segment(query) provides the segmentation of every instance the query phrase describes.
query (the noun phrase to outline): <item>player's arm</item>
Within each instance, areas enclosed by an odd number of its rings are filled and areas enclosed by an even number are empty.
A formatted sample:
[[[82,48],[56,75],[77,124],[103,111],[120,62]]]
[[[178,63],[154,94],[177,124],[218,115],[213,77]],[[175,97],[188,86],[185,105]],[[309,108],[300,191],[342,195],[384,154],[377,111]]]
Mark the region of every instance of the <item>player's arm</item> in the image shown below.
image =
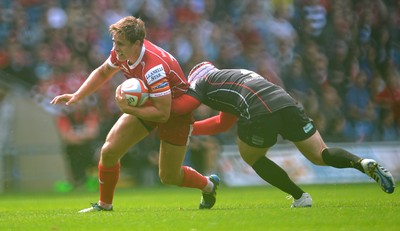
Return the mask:
[[[120,110],[124,113],[133,115],[144,120],[156,122],[161,123],[167,122],[170,116],[171,104],[171,93],[166,94],[161,96],[154,97],[150,97],[151,103],[146,103],[140,107],[133,107],[128,105],[127,101],[121,92],[121,85],[119,85],[116,90],[116,100]]]
[[[119,68],[110,66],[106,60],[103,64],[93,71],[92,72],[87,79],[82,85],[74,94],[80,99],[81,99],[91,94],[97,90],[115,74],[119,71]]]
[[[89,76],[76,92],[71,94],[65,94],[57,96],[51,101],[51,104],[65,103],[66,105],[70,105],[75,103],[79,101],[97,90],[115,74],[119,71],[119,69],[111,66],[105,61],[103,64],[91,72]]]
[[[208,118],[204,120],[194,122],[193,130],[192,134],[195,135],[212,135],[224,132],[230,129],[234,124],[237,120],[236,116],[232,114],[224,112],[220,112],[219,115]]]
[[[171,112],[171,113],[180,115],[189,113],[193,111],[201,105],[201,103],[199,100],[192,96],[185,94],[182,95],[174,99],[172,99]]]

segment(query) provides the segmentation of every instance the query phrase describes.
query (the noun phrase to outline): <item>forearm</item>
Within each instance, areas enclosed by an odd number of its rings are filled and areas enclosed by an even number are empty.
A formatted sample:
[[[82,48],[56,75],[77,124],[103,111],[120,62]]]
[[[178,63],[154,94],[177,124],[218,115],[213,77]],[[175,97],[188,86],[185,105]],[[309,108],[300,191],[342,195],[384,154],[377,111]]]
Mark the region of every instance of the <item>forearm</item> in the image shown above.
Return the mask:
[[[171,95],[167,95],[153,98],[150,98],[143,106],[137,107],[129,106],[124,96],[120,95],[119,88],[117,88],[117,102],[121,111],[127,114],[133,115],[144,120],[149,121],[160,123],[163,123],[169,120],[170,115],[171,107]]]
[[[195,98],[189,95],[185,94],[182,95],[176,98],[172,99],[171,108],[171,113],[180,115],[185,114],[187,114],[193,111],[202,104],[201,103],[201,102]]]
[[[161,110],[151,105],[147,106],[137,107],[132,107],[130,106],[125,108],[122,112],[133,115],[143,120],[155,122],[159,123],[163,123],[167,122],[170,116],[170,111],[168,110]]]
[[[199,121],[194,122],[193,130],[192,134],[195,135],[213,135],[224,132],[230,129],[234,124],[237,120],[237,116],[228,113],[220,112],[220,114],[216,116],[212,117]]]
[[[91,73],[85,81],[80,87],[74,94],[75,95],[80,99],[82,99],[88,96],[99,89],[100,87],[112,77],[112,75],[104,73],[101,69],[101,67],[100,67],[91,72]]]

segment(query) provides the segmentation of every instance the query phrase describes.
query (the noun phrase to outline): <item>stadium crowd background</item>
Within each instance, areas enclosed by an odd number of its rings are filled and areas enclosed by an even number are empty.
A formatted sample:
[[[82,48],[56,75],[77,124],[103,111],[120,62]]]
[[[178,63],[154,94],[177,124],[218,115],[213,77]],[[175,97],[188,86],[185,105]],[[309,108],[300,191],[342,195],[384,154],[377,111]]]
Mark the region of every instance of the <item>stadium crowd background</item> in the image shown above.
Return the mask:
[[[193,0],[116,0],[112,1],[102,0],[93,1],[87,0],[0,0],[0,71],[13,77],[30,90],[32,98],[47,111],[57,116],[76,115],[84,111],[49,104],[50,100],[59,93],[74,92],[91,71],[107,58],[112,47],[108,26],[128,14],[144,19],[147,29],[147,38],[177,57],[186,75],[195,64],[204,60],[210,60],[220,68],[246,68],[255,71],[284,88],[304,105],[306,111],[315,122],[324,139],[330,142],[399,141],[400,134],[400,1],[396,0]],[[114,101],[114,88],[124,80],[120,75],[84,102],[86,110],[97,113],[99,123],[98,140],[102,140],[120,112]],[[213,168],[213,161],[217,154],[215,146],[234,143],[235,136],[233,131],[213,137],[199,137],[194,139],[191,145],[191,152],[208,152],[200,162],[204,173]],[[207,117],[217,113],[205,107],[195,113],[197,118]],[[157,141],[149,138],[138,147],[153,151]],[[151,166],[156,165],[153,158],[135,156]]]

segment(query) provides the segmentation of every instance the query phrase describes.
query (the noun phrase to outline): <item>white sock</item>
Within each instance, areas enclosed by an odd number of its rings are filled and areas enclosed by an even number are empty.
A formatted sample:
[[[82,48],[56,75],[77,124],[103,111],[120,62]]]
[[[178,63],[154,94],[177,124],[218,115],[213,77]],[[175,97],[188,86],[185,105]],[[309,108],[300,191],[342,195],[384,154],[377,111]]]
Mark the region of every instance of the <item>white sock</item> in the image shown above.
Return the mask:
[[[203,189],[202,191],[206,193],[211,193],[213,189],[214,185],[214,183],[208,178],[210,177],[206,177],[207,179],[207,184]]]
[[[105,209],[111,209],[112,208],[112,204],[108,204],[100,201],[99,200],[98,205]]]

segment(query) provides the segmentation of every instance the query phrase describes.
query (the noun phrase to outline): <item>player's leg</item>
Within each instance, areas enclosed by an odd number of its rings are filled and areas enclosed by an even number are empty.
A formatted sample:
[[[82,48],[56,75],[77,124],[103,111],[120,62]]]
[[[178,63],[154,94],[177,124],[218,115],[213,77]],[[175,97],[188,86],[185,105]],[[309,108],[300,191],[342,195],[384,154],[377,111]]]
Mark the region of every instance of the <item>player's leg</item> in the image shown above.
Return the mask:
[[[284,169],[265,156],[267,152],[277,141],[278,135],[282,129],[283,120],[280,112],[278,112],[256,118],[252,120],[239,120],[238,123],[238,141],[237,141],[240,154],[246,163],[248,163],[263,180],[283,191],[291,195],[294,199],[293,207],[310,207],[312,203],[311,197],[292,181]]]
[[[149,134],[149,130],[145,126],[137,117],[127,114],[123,114],[114,125],[109,132],[106,138],[106,140],[101,149],[100,164],[105,167],[112,167],[119,163],[119,161],[126,153],[132,146],[136,144]]]
[[[119,178],[120,168],[119,160],[123,157],[130,147],[134,145],[144,138],[149,133],[147,128],[142,123],[139,119],[131,115],[123,114],[113,126],[107,136],[106,140],[101,149],[101,155],[98,167],[98,174],[100,186],[100,198],[98,204],[93,204],[91,208],[82,210],[81,212],[97,211],[102,210],[108,210],[112,209],[112,204],[115,188]]]
[[[365,173],[376,181],[385,192],[392,193],[394,190],[395,185],[394,180],[390,172],[378,164],[375,160],[369,159],[363,159],[358,156],[340,148],[328,148],[313,123],[304,112],[304,111],[298,108],[290,108],[289,110],[285,110],[283,117],[285,121],[284,136],[288,139],[294,142],[294,143],[302,154],[313,163],[317,165],[328,165],[337,168],[353,168]]]
[[[360,165],[361,158],[342,149],[332,148],[328,148],[312,121],[301,108],[295,107],[289,107],[284,109],[280,110],[280,114],[283,121],[281,133],[283,137],[293,142],[301,153],[311,162],[317,165],[329,165],[338,168],[345,168],[352,167],[357,169],[363,171],[361,164]]]
[[[238,126],[238,138],[237,142],[240,154],[244,161],[251,166],[262,179],[281,190],[291,195],[296,199],[298,199],[303,195],[304,191],[295,184],[284,170],[266,156],[267,151],[277,142],[277,138],[283,121],[279,112],[259,117],[252,120],[239,120],[237,124]]]
[[[303,155],[313,163],[317,165],[328,165],[337,168],[353,168],[357,169],[362,172],[364,171],[361,165],[361,158],[343,149],[339,148],[328,148],[317,130],[312,136],[302,141],[294,142],[296,146]]]
[[[160,179],[163,184],[180,186],[184,180],[184,174],[181,168],[184,158],[186,151],[186,146],[174,145],[162,140],[161,139],[160,146],[159,169],[159,173]],[[200,184],[203,185],[204,183],[203,178]]]
[[[202,209],[206,208],[209,209],[215,204],[216,198],[216,191],[219,184],[219,179],[215,174],[209,177],[205,177],[194,169],[188,166],[182,166],[182,165],[186,151],[186,146],[180,146],[171,144],[165,141],[161,141],[160,153],[159,166],[159,175],[162,183],[164,184],[180,186],[182,187],[197,188],[203,191],[202,199],[199,207]]]
[[[160,153],[159,166],[159,175],[161,180],[163,184],[180,186],[184,187],[195,188],[211,192],[213,184],[208,181],[207,177],[206,177],[199,173],[194,169],[188,166],[182,166],[182,165],[186,151],[186,146],[173,145],[165,141],[161,141]]]
[[[182,166],[187,147],[190,131],[191,133],[191,115],[183,115],[181,116],[176,116],[171,118],[167,123],[159,125],[158,134],[161,141],[160,146],[159,173],[162,183],[171,185],[175,185],[183,187],[196,188],[201,189],[203,192],[202,202],[200,204],[200,208],[210,208],[214,205],[216,197],[216,192],[219,182],[218,176],[214,175],[206,177],[199,173],[194,169],[188,166]]]
[[[315,131],[314,134],[304,140],[295,142],[293,142],[296,146],[299,151],[311,162],[316,165],[327,165],[322,158],[321,154],[323,150],[327,148],[327,147],[323,140],[318,131]],[[294,130],[297,128],[291,128]],[[298,128],[301,129],[303,128]]]
[[[305,192],[297,185],[292,181],[284,169],[283,169],[271,160],[265,156],[265,155],[269,148],[259,148],[253,147],[238,139],[238,146],[240,154],[244,161],[249,164],[260,177],[268,183],[289,194],[295,199],[300,199]],[[310,203],[305,206],[311,206],[311,201]]]
[[[394,180],[390,172],[380,165],[374,160],[370,159],[364,159],[341,148],[330,148],[326,146],[320,135],[317,130],[312,136],[305,140],[299,142],[295,142],[295,144],[301,153],[308,159],[313,163],[319,165],[326,165],[331,166],[337,168],[353,168],[358,170],[366,174],[375,180],[379,184],[383,191],[391,194],[394,190],[395,185]]]

